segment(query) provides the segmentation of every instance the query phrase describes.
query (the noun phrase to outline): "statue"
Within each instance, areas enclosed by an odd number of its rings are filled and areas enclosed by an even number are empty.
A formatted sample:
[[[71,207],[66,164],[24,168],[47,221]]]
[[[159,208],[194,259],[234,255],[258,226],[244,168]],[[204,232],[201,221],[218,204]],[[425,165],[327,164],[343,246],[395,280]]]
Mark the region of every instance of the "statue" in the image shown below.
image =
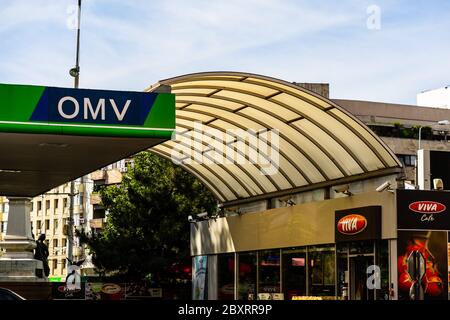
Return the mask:
[[[50,270],[47,259],[49,255],[48,248],[44,241],[45,239],[45,234],[41,234],[36,242],[36,246],[35,250],[34,259],[43,261],[43,267],[45,276],[48,277],[50,272]],[[43,277],[42,274],[41,277]]]

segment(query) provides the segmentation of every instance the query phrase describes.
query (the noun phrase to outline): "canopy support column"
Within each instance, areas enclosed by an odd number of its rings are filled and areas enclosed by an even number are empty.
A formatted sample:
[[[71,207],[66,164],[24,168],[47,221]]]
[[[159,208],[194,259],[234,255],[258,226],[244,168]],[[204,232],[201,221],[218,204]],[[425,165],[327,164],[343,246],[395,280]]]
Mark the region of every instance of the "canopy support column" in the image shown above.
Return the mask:
[[[0,257],[0,282],[19,281],[47,281],[47,279],[36,276],[42,274],[43,265],[41,261],[34,259],[33,249],[37,246],[32,236],[30,219],[31,203],[30,198],[14,197],[9,197],[9,207],[7,231],[4,241],[0,241],[0,247],[5,248],[6,253]]]

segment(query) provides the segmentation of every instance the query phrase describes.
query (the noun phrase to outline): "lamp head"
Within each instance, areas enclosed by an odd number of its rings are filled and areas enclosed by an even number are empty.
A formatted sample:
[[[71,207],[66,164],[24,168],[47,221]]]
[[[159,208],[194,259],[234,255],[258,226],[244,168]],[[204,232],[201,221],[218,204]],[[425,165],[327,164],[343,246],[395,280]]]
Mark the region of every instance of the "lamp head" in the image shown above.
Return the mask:
[[[80,71],[80,67],[79,66],[77,67],[71,68],[69,72],[70,75],[75,78],[75,77],[79,76]]]

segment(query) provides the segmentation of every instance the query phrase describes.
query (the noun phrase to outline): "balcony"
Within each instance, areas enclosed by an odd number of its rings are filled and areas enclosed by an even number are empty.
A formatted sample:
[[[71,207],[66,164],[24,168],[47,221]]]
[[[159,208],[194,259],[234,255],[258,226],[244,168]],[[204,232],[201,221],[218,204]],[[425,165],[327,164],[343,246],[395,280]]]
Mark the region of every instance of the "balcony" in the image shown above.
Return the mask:
[[[90,201],[91,205],[96,205],[101,204],[101,198],[99,193],[92,193],[90,196]]]
[[[100,180],[105,180],[106,176],[106,171],[102,170],[99,170],[95,171],[90,174],[90,178],[95,181]]]
[[[65,247],[61,247],[61,246],[59,247],[54,247],[52,253],[53,256],[65,256],[66,254],[67,248]]]
[[[118,169],[113,169],[111,170],[107,170],[106,184],[118,184],[122,182],[122,172]]]
[[[91,175],[91,179],[96,183],[94,184],[101,185],[105,184],[108,185],[113,184],[117,184],[121,183],[122,179],[122,174],[121,170],[117,169],[110,169],[108,170],[97,170],[90,174]]]
[[[84,209],[82,205],[74,205],[74,214],[82,214],[84,211]]]
[[[102,229],[104,227],[105,223],[103,218],[99,218],[97,219],[91,219],[89,222],[91,230],[92,229]]]

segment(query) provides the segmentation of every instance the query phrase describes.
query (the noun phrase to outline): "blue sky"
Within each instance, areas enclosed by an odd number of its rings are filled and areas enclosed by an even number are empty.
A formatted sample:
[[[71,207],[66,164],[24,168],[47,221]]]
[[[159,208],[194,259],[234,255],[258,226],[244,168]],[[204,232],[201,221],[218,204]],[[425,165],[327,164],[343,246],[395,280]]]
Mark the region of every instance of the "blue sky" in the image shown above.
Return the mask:
[[[81,87],[140,91],[161,79],[193,72],[226,70],[251,72],[298,82],[328,82],[331,86],[331,97],[415,104],[417,92],[450,84],[450,1],[369,1],[229,0],[225,1],[207,0],[168,0],[160,1],[138,0],[83,0],[81,47]],[[72,80],[67,71],[74,65],[75,45],[75,30],[69,27],[74,20],[73,10],[77,0],[0,0],[0,83],[21,83],[72,87]],[[374,11],[366,12],[371,4],[380,7],[380,29],[371,29],[366,26]]]

